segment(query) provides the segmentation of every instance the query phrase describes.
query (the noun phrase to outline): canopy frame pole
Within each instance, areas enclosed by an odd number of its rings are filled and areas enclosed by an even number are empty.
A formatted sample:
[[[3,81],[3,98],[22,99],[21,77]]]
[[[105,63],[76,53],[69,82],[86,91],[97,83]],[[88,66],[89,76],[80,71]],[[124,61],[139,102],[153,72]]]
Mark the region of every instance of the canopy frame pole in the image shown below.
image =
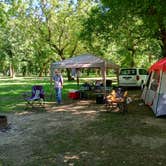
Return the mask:
[[[81,69],[77,68],[76,70],[76,74],[77,86],[78,90],[79,89],[80,77],[79,79],[80,75],[79,73],[80,71],[79,70]]]
[[[104,97],[106,97],[106,61],[104,61],[103,64],[104,64],[102,68],[103,81],[104,89]]]

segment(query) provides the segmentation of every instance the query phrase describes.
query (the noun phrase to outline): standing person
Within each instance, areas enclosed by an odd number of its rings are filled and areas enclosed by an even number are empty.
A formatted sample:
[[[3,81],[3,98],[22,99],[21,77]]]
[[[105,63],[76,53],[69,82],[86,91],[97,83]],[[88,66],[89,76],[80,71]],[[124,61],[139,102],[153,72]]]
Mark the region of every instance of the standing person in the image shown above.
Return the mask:
[[[58,104],[61,104],[62,100],[62,94],[63,82],[63,78],[59,70],[56,69],[55,71],[55,75],[53,77],[55,90],[56,100]]]

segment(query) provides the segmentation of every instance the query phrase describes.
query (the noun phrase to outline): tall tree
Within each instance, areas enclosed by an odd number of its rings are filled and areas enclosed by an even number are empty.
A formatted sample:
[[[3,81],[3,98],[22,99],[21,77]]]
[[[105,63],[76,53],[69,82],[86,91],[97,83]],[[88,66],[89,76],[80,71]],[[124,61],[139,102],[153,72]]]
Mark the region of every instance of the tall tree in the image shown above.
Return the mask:
[[[55,56],[51,58],[57,60],[63,60],[76,54],[81,52],[81,50],[84,50],[83,44],[80,42],[79,38],[79,34],[82,28],[80,20],[86,15],[85,11],[87,10],[87,7],[89,0],[83,1],[84,2],[78,1],[77,2],[67,0],[63,1],[53,0],[45,1],[41,0],[33,11],[35,14],[33,18],[33,23],[36,28],[38,36],[38,44],[41,43],[46,43],[42,46],[47,45],[49,45],[51,50],[55,53],[52,54]],[[68,78],[70,77],[70,73],[68,71]]]
[[[39,73],[40,77],[43,73],[47,73],[47,69],[49,68],[49,64],[53,61],[57,61],[65,59],[79,53],[82,53],[85,49],[84,45],[80,41],[79,36],[82,26],[80,22],[81,19],[86,16],[87,10],[90,9],[92,4],[90,0],[81,1],[67,0],[62,1],[56,0],[50,0],[46,1],[44,0],[34,1],[14,0],[12,1],[3,1],[0,5],[0,13],[2,26],[0,28],[0,40],[1,38],[0,49],[1,54],[0,58],[3,62],[3,66],[10,66],[11,70],[11,76],[14,77],[15,71],[20,72],[24,75],[27,73]],[[1,72],[4,69],[0,68]]]
[[[20,69],[21,61],[24,57],[25,56],[24,52],[27,48],[26,45],[26,38],[25,27],[23,21],[24,20],[26,19],[26,10],[27,4],[22,1],[11,1],[10,3],[8,2],[5,3],[4,1],[3,5],[5,6],[5,12],[6,20],[3,19],[3,22],[5,22],[4,26],[1,27],[0,31],[2,35],[0,36],[2,43],[1,41],[1,45],[0,49],[2,54],[4,58],[4,60],[3,62],[8,65],[11,77],[15,77],[15,71]]]
[[[144,27],[144,31],[143,29],[142,32],[144,36],[146,30],[146,37],[154,38],[158,40],[161,48],[161,56],[166,56],[166,18],[165,1],[161,0],[156,1],[148,0],[102,0],[102,1],[106,6],[108,9],[110,14],[113,19],[111,20],[117,20],[115,21],[117,24],[121,24],[121,22],[127,22],[131,17],[134,18],[142,20],[142,27]],[[142,34],[140,34],[140,38],[141,36]]]

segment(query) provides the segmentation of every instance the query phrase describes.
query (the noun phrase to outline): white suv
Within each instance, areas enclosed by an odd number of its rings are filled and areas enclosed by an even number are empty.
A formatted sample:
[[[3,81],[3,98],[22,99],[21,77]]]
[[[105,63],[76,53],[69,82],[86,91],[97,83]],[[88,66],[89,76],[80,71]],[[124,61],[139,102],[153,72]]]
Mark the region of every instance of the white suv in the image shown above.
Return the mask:
[[[143,88],[144,84],[145,85],[147,77],[148,74],[146,70],[142,68],[123,68],[120,70],[119,79],[119,86],[126,87],[139,87]]]

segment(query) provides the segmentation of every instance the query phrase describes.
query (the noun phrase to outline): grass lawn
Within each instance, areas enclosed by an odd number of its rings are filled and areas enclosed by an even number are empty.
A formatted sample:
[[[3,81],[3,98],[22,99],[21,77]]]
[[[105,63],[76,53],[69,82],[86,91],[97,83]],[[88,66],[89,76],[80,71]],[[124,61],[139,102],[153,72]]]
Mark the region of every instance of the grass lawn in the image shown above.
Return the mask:
[[[105,107],[101,104],[96,104],[95,101],[83,100],[74,101],[70,103],[57,106],[52,103],[53,99],[48,101],[45,111],[32,110],[24,111],[24,102],[21,95],[24,91],[29,91],[32,85],[37,84],[45,85],[44,86],[46,93],[49,93],[50,87],[48,79],[44,78],[40,79],[24,79],[26,78],[13,80],[5,79],[0,81],[0,108],[1,114],[7,115],[12,128],[5,132],[0,132],[0,165],[23,166],[106,166],[165,166],[166,158],[166,122],[164,117],[160,118],[156,118],[150,109],[140,101],[141,90],[129,90],[129,95],[134,101],[128,105],[128,112],[124,115],[118,112],[105,112]],[[67,100],[67,94],[69,90],[77,88],[75,82],[69,82],[65,81],[63,96]]]
[[[31,89],[33,85],[43,85],[46,96],[46,100],[49,101],[55,101],[54,92],[55,94],[53,87],[51,89],[50,85],[49,78],[24,78],[20,77],[22,78],[10,79],[1,79],[0,84],[0,112],[5,112],[20,111],[25,108],[25,103],[23,95],[23,93],[27,92],[31,92]],[[67,95],[69,91],[73,89],[77,89],[77,86],[75,81],[71,82],[66,81],[64,82],[63,95],[63,100],[67,100],[68,95]]]

